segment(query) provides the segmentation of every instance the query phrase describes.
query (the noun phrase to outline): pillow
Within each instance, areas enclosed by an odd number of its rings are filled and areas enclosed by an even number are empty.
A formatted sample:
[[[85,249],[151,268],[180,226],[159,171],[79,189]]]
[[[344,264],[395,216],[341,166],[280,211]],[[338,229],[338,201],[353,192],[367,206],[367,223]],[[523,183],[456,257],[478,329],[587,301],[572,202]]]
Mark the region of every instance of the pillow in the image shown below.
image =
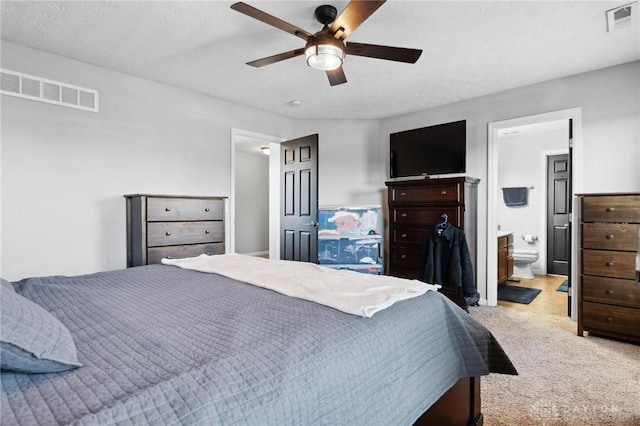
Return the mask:
[[[81,366],[77,358],[77,351],[70,332],[57,318],[40,306],[15,292],[12,283],[0,278],[0,368],[5,371],[12,371],[24,373],[47,373],[64,371]]]

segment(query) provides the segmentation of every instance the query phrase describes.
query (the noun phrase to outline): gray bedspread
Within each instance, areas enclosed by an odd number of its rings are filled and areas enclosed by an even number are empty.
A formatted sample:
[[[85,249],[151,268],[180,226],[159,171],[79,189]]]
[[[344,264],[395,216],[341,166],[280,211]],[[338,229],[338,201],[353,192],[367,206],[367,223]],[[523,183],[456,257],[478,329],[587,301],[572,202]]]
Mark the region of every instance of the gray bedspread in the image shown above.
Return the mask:
[[[40,425],[63,424],[98,425],[178,424],[199,425],[410,425],[459,378],[484,375],[490,372],[515,373],[513,366],[491,334],[473,318],[435,291],[413,299],[402,301],[370,318],[356,317],[315,303],[292,298],[217,275],[191,271],[164,265],[153,265],[76,277],[29,278],[16,284],[17,292],[46,308],[70,329],[83,367],[62,373],[28,374],[2,372],[1,425]]]

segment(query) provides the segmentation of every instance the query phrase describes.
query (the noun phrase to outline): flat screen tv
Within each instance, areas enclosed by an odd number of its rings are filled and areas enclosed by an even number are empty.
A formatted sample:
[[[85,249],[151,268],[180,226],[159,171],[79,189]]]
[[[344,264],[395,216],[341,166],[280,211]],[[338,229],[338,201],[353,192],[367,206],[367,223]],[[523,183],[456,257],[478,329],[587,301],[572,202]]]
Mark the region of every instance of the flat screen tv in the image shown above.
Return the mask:
[[[390,177],[394,178],[461,173],[466,173],[466,120],[459,121],[420,128],[390,134]]]

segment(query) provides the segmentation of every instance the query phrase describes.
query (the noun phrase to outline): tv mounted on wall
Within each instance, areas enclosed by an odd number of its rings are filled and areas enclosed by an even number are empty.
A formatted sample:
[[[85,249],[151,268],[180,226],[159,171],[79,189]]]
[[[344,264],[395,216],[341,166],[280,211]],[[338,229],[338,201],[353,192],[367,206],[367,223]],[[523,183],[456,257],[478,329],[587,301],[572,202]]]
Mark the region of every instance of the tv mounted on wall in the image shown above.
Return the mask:
[[[449,174],[466,172],[466,120],[453,122],[404,131],[390,134],[390,177],[395,178]]]

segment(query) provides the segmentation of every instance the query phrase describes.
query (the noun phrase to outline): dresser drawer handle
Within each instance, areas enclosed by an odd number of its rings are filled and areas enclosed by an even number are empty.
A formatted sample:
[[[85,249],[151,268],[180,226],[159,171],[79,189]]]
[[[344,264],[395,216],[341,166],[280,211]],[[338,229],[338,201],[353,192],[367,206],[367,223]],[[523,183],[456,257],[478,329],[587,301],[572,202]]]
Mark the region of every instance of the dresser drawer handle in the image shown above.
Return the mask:
[[[210,234],[210,230],[205,230],[205,234]]]
[[[606,239],[611,240],[615,238],[615,236],[611,234],[610,234],[606,236]]]
[[[610,289],[605,292],[610,295],[614,294],[614,290]]]
[[[447,191],[445,190],[443,190],[439,193],[442,195],[446,195],[447,193]]]
[[[406,192],[402,192],[401,191],[400,196],[406,196],[407,195]]]
[[[173,257],[169,256],[166,256],[167,259],[171,259]]]
[[[171,236],[171,232],[170,231],[166,231],[168,232],[165,232],[166,237],[167,236]]]
[[[404,259],[408,256],[406,254],[402,254],[400,257],[402,259]]]
[[[612,261],[610,261],[606,263],[606,266],[611,267],[615,266],[615,263]]]
[[[170,212],[171,210],[171,208],[170,207],[166,207],[165,210],[166,212]]]
[[[616,209],[613,207],[607,207],[606,210],[608,212],[612,212]]]
[[[203,210],[205,210],[205,212],[209,212],[210,210],[211,209],[207,207]]]
[[[407,236],[406,232],[405,234],[404,232],[402,235],[401,233],[401,238],[406,238]]]
[[[613,322],[614,320],[614,318],[610,316],[609,315],[606,319],[607,322]]]
[[[207,252],[209,251],[205,252],[206,255],[211,256],[214,254],[211,252]]]
[[[402,213],[400,216],[404,218],[405,217],[407,217],[407,213]]]

